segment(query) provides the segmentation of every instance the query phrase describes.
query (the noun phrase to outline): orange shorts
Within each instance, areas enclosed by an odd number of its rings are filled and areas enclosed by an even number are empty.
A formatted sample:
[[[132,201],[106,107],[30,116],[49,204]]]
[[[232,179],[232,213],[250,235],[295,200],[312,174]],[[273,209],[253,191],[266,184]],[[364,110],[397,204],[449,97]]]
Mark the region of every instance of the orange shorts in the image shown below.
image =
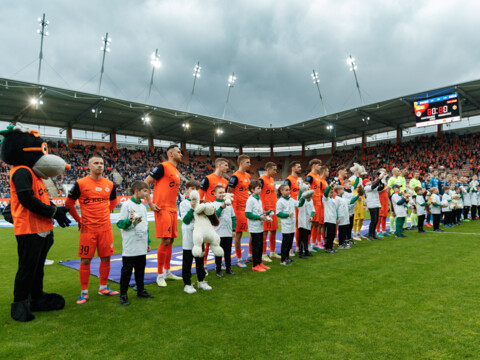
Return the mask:
[[[277,215],[271,215],[272,221],[265,221],[263,224],[264,227],[264,231],[276,231],[278,228],[278,219]]]
[[[103,231],[93,233],[85,232],[80,232],[80,238],[78,256],[81,258],[93,258],[97,249],[98,257],[109,257],[114,254],[114,250],[113,235],[111,227],[110,229]]]
[[[315,206],[315,212],[313,222],[316,222],[320,224],[324,224],[324,209],[323,205],[319,206]]]
[[[175,212],[164,210],[161,210],[154,212],[155,220],[156,238],[170,238],[175,239],[177,236],[177,213]]]
[[[248,224],[247,219],[244,212],[240,211],[239,211],[237,212],[236,213],[236,226],[235,231],[238,232],[247,232],[248,230]]]
[[[379,212],[379,216],[382,217],[388,217],[389,210],[388,205],[389,204],[385,205],[382,204],[381,208]]]

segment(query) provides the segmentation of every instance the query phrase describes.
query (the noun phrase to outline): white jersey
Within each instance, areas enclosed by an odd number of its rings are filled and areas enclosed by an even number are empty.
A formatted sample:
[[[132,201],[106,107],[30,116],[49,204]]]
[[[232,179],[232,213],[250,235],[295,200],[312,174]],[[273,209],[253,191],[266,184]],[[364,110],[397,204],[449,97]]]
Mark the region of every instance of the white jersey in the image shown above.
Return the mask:
[[[147,254],[148,240],[148,227],[147,212],[146,208],[143,204],[134,202],[131,198],[129,200],[123,203],[120,211],[119,220],[125,220],[130,218],[131,210],[142,217],[142,221],[135,226],[132,224],[126,229],[121,229],[122,243],[122,256],[134,256],[145,255]]]
[[[190,199],[185,199],[180,203],[179,208],[180,212],[180,216],[182,221],[189,211],[192,218],[189,224],[182,223],[182,250],[193,250],[193,231],[194,225],[193,210],[191,206]]]
[[[398,193],[394,193],[392,196],[391,200],[396,217],[398,217],[402,218],[407,216],[407,205],[406,201],[401,204],[398,204],[399,201],[404,200],[403,196]]]
[[[425,199],[424,199],[423,195],[417,195],[416,198],[416,203],[417,215],[419,216],[426,215],[426,205],[421,206],[423,205],[422,204],[426,203]]]
[[[368,185],[364,188],[365,192],[367,208],[372,209],[377,208],[381,208],[381,205],[379,197],[378,186],[374,189],[373,190],[371,185]]]
[[[233,219],[235,215],[232,205],[230,205],[225,207],[225,208],[221,210],[220,216],[218,216],[219,221],[219,225],[214,228],[215,232],[221,237],[232,237],[233,225]],[[218,201],[213,202],[216,212],[220,208],[224,201],[220,201],[216,200]]]
[[[451,212],[450,204],[451,202],[451,198],[450,194],[446,193],[443,194],[441,202],[442,206],[442,209],[441,209],[443,213],[450,212]]]
[[[282,230],[282,234],[288,234],[295,233],[296,219],[295,207],[299,206],[298,205],[298,201],[290,197],[286,199],[285,197],[281,196],[278,200],[276,206],[276,215],[280,218]],[[277,215],[280,213],[284,213],[288,214],[293,213],[292,217],[283,218]]]
[[[349,212],[348,208],[350,203],[350,200],[349,200],[342,195],[343,196],[337,196],[335,199],[337,207],[337,217],[339,221],[340,226],[349,224]]]
[[[311,226],[312,224],[310,220],[310,216],[311,217],[313,218],[315,210],[313,203],[314,202],[310,199],[304,201],[303,205],[298,207],[298,226],[299,228],[303,228],[309,230],[311,230]]]
[[[431,198],[431,203],[430,207],[432,215],[433,214],[440,214],[441,212],[441,206],[437,206],[433,205],[436,204],[440,205],[441,203],[440,198],[438,194],[433,194]]]
[[[263,210],[262,203],[259,197],[258,199],[252,194],[247,200],[245,212],[247,212],[260,216],[263,214]],[[263,233],[264,229],[263,228],[263,222],[260,220],[252,220],[247,218],[248,228],[251,233]]]
[[[351,201],[354,197],[354,195],[353,191],[347,192],[349,191],[345,191],[342,197],[348,200],[348,210],[349,216],[354,214],[355,210],[356,202],[352,204],[351,205]]]
[[[464,200],[464,206],[469,207],[472,205],[471,197],[471,193],[468,191],[463,194]]]
[[[337,203],[335,198],[331,197],[327,197],[323,196],[324,214],[324,222],[327,223],[331,223],[336,224],[337,216]]]

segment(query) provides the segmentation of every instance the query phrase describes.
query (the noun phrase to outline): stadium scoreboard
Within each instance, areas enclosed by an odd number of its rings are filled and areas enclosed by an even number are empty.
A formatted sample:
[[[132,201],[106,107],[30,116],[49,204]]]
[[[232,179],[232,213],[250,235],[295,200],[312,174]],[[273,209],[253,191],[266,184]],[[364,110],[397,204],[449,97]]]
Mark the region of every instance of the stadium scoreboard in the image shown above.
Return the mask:
[[[416,119],[416,126],[421,127],[447,123],[453,122],[461,120],[460,111],[460,107],[458,93],[453,93],[447,95],[436,97],[414,102],[414,111]]]

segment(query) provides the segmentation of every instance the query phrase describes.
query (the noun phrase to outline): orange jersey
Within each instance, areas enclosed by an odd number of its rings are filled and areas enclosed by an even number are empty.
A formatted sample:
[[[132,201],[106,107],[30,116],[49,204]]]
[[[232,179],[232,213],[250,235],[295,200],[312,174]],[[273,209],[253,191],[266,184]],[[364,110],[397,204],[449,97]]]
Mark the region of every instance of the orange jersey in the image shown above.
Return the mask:
[[[234,189],[233,194],[234,194],[233,203],[233,207],[238,217],[239,212],[244,212],[246,207],[246,203],[249,196],[248,189],[250,182],[250,176],[248,173],[244,173],[237,170],[230,179],[228,186]]]
[[[319,192],[320,190],[320,197],[322,198],[326,189],[328,186],[328,185],[327,181],[323,178],[319,176],[320,187]],[[323,205],[323,202],[322,203]]]
[[[165,161],[155,168],[149,175],[155,179],[153,197],[153,203],[157,205],[162,210],[166,210],[172,212],[176,212],[176,203],[178,192],[180,185],[180,175],[176,167],[168,161]]]
[[[110,216],[110,201],[116,200],[116,191],[113,182],[103,177],[99,180],[94,180],[91,176],[87,176],[78,180],[74,185],[68,196],[71,199],[79,201],[81,213],[82,231],[90,233],[104,231],[111,229]]]
[[[11,212],[14,223],[14,234],[19,235],[34,234],[48,231],[53,229],[53,223],[52,219],[35,213],[23,207],[19,201],[17,191],[33,190],[33,196],[41,201],[44,205],[51,205],[48,193],[45,185],[42,179],[35,174],[29,167],[23,166],[13,166],[10,171]],[[25,172],[29,170],[31,177],[31,184],[27,183],[25,180],[29,175]],[[20,170],[20,172],[15,175],[15,173]],[[18,187],[18,190],[15,185],[16,183]]]
[[[275,191],[275,186],[273,177],[269,177],[266,175],[262,175],[259,180],[262,184],[262,191],[260,195],[260,198],[263,206],[263,210],[276,210],[277,197]]]
[[[298,183],[299,177],[294,177],[296,176],[289,175],[286,180],[285,183],[285,184],[289,185],[290,189],[290,195],[293,199],[298,200],[299,191],[299,187]]]
[[[319,175],[312,172],[310,172],[307,176],[305,181],[311,184],[310,189],[315,191],[312,197],[314,204],[321,204],[322,202],[320,191],[320,179]]]
[[[200,198],[206,201],[210,202],[214,202],[216,199],[214,192],[215,188],[220,185],[226,189],[228,185],[228,181],[223,177],[219,176],[213,173],[203,178],[200,189]]]

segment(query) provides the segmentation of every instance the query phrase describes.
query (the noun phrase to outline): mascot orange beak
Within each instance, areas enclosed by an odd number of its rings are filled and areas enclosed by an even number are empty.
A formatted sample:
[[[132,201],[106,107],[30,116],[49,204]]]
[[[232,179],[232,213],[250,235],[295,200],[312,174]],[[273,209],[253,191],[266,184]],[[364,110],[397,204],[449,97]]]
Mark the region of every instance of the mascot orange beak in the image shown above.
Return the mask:
[[[71,169],[71,165],[69,164],[65,164],[65,171],[67,171]]]

